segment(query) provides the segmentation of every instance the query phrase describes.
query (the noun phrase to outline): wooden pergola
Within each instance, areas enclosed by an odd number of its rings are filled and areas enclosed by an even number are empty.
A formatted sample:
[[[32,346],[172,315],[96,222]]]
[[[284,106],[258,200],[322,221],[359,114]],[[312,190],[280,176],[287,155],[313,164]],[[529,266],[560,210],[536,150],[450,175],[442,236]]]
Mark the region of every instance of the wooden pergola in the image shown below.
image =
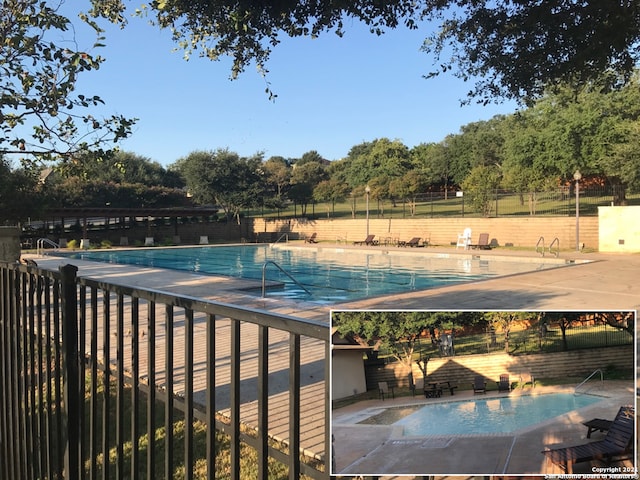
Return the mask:
[[[213,207],[196,207],[156,208],[129,208],[107,207],[66,207],[64,208],[57,208],[47,209],[43,216],[43,220],[61,221],[63,226],[67,220],[72,219],[82,224],[83,234],[86,238],[88,219],[103,219],[107,228],[112,219],[119,219],[122,225],[125,226],[128,218],[130,225],[135,224],[137,218],[146,218],[150,225],[151,220],[159,218],[206,217],[217,215],[219,208]],[[175,226],[177,234],[177,221]]]

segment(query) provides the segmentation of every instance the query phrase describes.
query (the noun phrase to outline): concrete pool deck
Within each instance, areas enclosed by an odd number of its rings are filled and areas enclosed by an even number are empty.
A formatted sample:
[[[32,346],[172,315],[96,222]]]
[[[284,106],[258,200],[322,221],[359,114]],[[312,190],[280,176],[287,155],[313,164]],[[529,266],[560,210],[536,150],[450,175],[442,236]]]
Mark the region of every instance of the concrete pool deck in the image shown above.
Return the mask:
[[[558,467],[547,462],[542,452],[545,448],[557,448],[602,439],[605,433],[593,432],[590,439],[586,439],[587,429],[582,422],[597,418],[613,419],[621,406],[635,403],[635,389],[630,381],[605,381],[606,387],[597,395],[607,395],[600,402],[510,434],[462,435],[443,435],[419,437],[400,437],[396,426],[356,424],[362,417],[361,413],[367,409],[419,404],[424,405],[435,402],[468,400],[476,398],[496,398],[507,395],[571,392],[574,390],[560,387],[539,387],[506,393],[489,392],[485,395],[473,395],[471,391],[465,391],[452,397],[429,400],[404,397],[382,400],[369,400],[332,411],[332,431],[334,438],[336,474],[346,475],[534,475],[563,473]],[[574,473],[593,473],[591,462],[575,464]],[[630,460],[613,465],[633,465]],[[595,461],[594,466],[602,465]]]

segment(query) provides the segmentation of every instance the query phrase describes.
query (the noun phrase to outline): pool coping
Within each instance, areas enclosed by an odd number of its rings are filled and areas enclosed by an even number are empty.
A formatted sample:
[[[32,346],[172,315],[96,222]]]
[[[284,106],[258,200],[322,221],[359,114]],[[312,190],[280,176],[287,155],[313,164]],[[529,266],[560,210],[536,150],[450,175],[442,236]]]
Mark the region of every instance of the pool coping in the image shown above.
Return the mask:
[[[261,280],[214,273],[176,269],[159,266],[152,266],[127,263],[119,263],[93,259],[71,258],[74,254],[92,253],[108,255],[109,252],[150,251],[180,249],[210,249],[230,247],[269,247],[277,250],[292,251],[315,250],[313,251],[348,252],[386,256],[441,259],[450,259],[515,263],[521,265],[534,264],[551,266],[547,268],[539,268],[469,279],[461,278],[456,281],[404,291],[385,293],[350,299],[326,299],[322,297],[314,299],[288,297],[283,295],[279,295],[272,297],[278,301],[323,306],[333,309],[350,308],[349,305],[370,300],[383,300],[396,296],[418,294],[432,290],[502,279],[582,264],[592,263],[597,260],[587,259],[563,258],[523,255],[518,255],[513,252],[503,254],[493,251],[446,250],[427,248],[409,249],[384,246],[376,247],[368,247],[345,245],[311,245],[291,243],[267,244],[246,244],[237,244],[186,245],[154,247],[119,247],[89,251],[81,250],[48,253],[47,256],[65,258],[77,262],[89,262],[143,268],[151,268],[228,280],[229,287],[223,289],[228,292],[235,291],[239,294],[249,297],[268,298],[261,296],[262,284]],[[281,289],[287,283],[268,279],[265,283],[265,290],[273,293]]]

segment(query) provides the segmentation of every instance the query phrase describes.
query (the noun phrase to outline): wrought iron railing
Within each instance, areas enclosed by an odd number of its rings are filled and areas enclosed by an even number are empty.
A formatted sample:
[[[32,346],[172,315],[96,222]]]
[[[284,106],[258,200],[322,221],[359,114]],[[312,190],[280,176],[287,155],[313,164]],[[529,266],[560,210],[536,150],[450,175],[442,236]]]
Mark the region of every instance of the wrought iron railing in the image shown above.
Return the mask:
[[[56,271],[46,271],[34,266],[0,264],[0,478],[174,478],[178,470],[184,472],[184,478],[217,478],[221,451],[227,454],[225,476],[232,478],[267,478],[275,462],[289,478],[329,478],[325,460],[329,450],[329,386],[324,380],[329,358],[329,327],[324,323],[163,292],[120,285],[77,276],[75,267],[67,265]],[[253,451],[255,459],[249,468],[244,463],[247,448]]]

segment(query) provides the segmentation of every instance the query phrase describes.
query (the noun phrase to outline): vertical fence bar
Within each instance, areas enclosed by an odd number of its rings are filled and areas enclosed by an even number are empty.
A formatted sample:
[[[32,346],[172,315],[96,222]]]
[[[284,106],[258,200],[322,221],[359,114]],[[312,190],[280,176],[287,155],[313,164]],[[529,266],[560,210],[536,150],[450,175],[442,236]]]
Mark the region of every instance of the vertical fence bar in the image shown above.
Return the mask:
[[[80,391],[78,356],[78,312],[76,279],[77,267],[73,265],[66,265],[59,268],[62,275],[61,286],[62,312],[62,328],[64,379],[64,415],[66,419],[66,429],[67,435],[64,460],[65,479],[76,480],[80,478],[79,464],[80,439],[80,431],[81,421],[79,417]]]
[[[9,375],[8,371],[9,361],[8,329],[9,323],[9,315],[8,300],[10,297],[10,291],[8,287],[7,277],[9,271],[7,267],[0,268],[0,430],[0,472],[3,478],[10,478],[10,451],[11,441],[9,433],[10,417],[9,412],[8,389]]]
[[[300,335],[291,333],[289,351],[290,358],[289,367],[289,439],[289,479],[293,480],[299,478],[300,474],[300,464],[299,460],[300,452],[300,404],[301,388],[300,373],[301,369],[300,362]]]
[[[139,458],[139,417],[140,409],[139,402],[140,402],[139,389],[139,299],[133,296],[131,299],[131,383],[131,440],[132,444],[131,459],[131,479],[136,480],[139,476],[140,459]]]
[[[56,434],[55,449],[56,475],[63,478],[64,460],[64,451],[65,440],[63,434],[64,430],[62,408],[63,399],[62,372],[61,332],[62,322],[60,310],[60,289],[61,287],[59,279],[55,279],[53,283],[52,296],[53,294],[53,324],[54,330],[52,342],[54,355],[54,397],[55,413]]]
[[[21,401],[20,405],[21,413],[20,434],[21,432],[21,445],[23,461],[23,471],[26,478],[33,478],[33,472],[31,468],[31,458],[30,437],[29,433],[30,427],[29,392],[29,377],[28,350],[29,346],[28,339],[28,306],[27,308],[28,295],[27,274],[19,271],[19,298],[20,302],[18,318],[19,324],[19,351],[20,367],[19,385]]]
[[[98,387],[98,301],[97,289],[91,286],[90,293],[90,300],[91,304],[90,311],[91,322],[90,331],[90,364],[91,372],[89,416],[89,453],[90,457],[89,474],[89,478],[93,479],[98,478],[98,473],[97,460],[100,442],[99,434]]]
[[[324,414],[325,420],[325,435],[324,458],[325,474],[331,474],[335,473],[335,459],[333,455],[332,443],[331,439],[330,410],[331,397],[330,394],[330,375],[331,343],[328,338],[325,344],[324,380],[325,388],[325,410]]]
[[[46,357],[44,331],[47,328],[43,326],[46,316],[46,310],[44,314],[43,312],[46,308],[46,299],[43,298],[46,287],[46,279],[38,275],[37,290],[38,297],[37,308],[37,350],[38,354],[37,377],[38,438],[39,446],[38,451],[39,459],[40,477],[44,478],[48,472],[48,447],[47,416],[45,412],[44,403],[45,394],[44,391],[47,379],[44,369],[45,367],[44,360]]]
[[[165,418],[165,479],[173,478],[173,448],[174,440],[173,427],[174,419],[173,364],[174,338],[174,313],[172,305],[167,305],[165,312],[165,337],[166,341],[165,348],[165,383],[166,387]]]
[[[41,473],[38,467],[38,454],[39,450],[38,441],[38,413],[36,393],[37,388],[36,365],[36,342],[35,315],[36,302],[37,278],[36,274],[30,273],[29,278],[28,309],[28,324],[29,340],[28,344],[29,356],[28,362],[29,366],[28,379],[29,377],[29,409],[30,427],[29,434],[30,440],[29,445],[30,453],[31,473],[34,478],[41,478]]]
[[[268,420],[269,390],[268,386],[269,366],[268,358],[269,352],[269,328],[260,324],[258,338],[258,437],[258,478],[265,480],[268,478],[268,433],[269,429]]]
[[[231,461],[230,459],[231,477],[234,480],[240,480],[240,329],[240,321],[232,319],[230,319],[231,325],[231,343],[230,348],[231,356],[230,402],[231,434],[230,449]]]
[[[110,476],[109,440],[110,418],[110,385],[111,381],[110,368],[110,292],[105,289],[102,293],[103,297],[103,329],[102,333],[103,343],[103,361],[104,365],[103,378],[102,435],[102,480],[109,480]]]
[[[206,345],[206,402],[207,438],[206,442],[207,456],[207,480],[215,480],[216,466],[216,434],[215,413],[216,409],[215,402],[215,386],[216,382],[215,369],[216,341],[216,334],[215,316],[211,314],[207,316]]]
[[[12,404],[11,408],[12,418],[11,424],[12,440],[14,444],[12,448],[12,461],[15,465],[13,470],[17,478],[24,478],[24,473],[22,469],[23,464],[20,457],[20,433],[21,413],[19,407],[21,403],[19,384],[19,372],[18,368],[19,348],[19,326],[18,311],[19,283],[16,270],[11,270],[10,280],[9,284],[12,293],[10,299],[10,317],[11,321],[10,338],[10,360],[11,364],[10,383],[10,389],[11,393],[10,397]]]
[[[117,294],[117,301],[116,332],[116,414],[115,422],[116,428],[116,478],[120,479],[125,476],[124,469],[124,451],[123,447],[124,439],[124,424],[123,420],[124,410],[124,298],[122,294]]]
[[[78,470],[82,478],[85,476],[84,461],[87,451],[87,424],[85,418],[85,412],[86,372],[86,347],[87,325],[87,293],[86,288],[81,286],[79,289],[79,316],[80,314],[78,329],[78,358],[79,378],[78,393],[80,397],[78,408],[78,413],[80,428],[80,435],[78,465]]]
[[[147,410],[147,439],[148,443],[147,450],[147,478],[151,479],[155,477],[155,465],[156,457],[155,452],[156,448],[155,441],[155,417],[156,411],[155,407],[156,393],[155,365],[156,331],[155,327],[156,319],[156,306],[155,302],[149,302],[148,307],[147,335],[148,357],[147,373],[148,385]]]
[[[192,309],[185,309],[185,329],[184,333],[185,337],[184,380],[184,395],[185,405],[184,420],[185,424],[184,429],[184,448],[185,480],[193,480],[194,442],[193,436],[194,434],[193,390],[194,382],[193,376],[194,364],[194,313]]]

